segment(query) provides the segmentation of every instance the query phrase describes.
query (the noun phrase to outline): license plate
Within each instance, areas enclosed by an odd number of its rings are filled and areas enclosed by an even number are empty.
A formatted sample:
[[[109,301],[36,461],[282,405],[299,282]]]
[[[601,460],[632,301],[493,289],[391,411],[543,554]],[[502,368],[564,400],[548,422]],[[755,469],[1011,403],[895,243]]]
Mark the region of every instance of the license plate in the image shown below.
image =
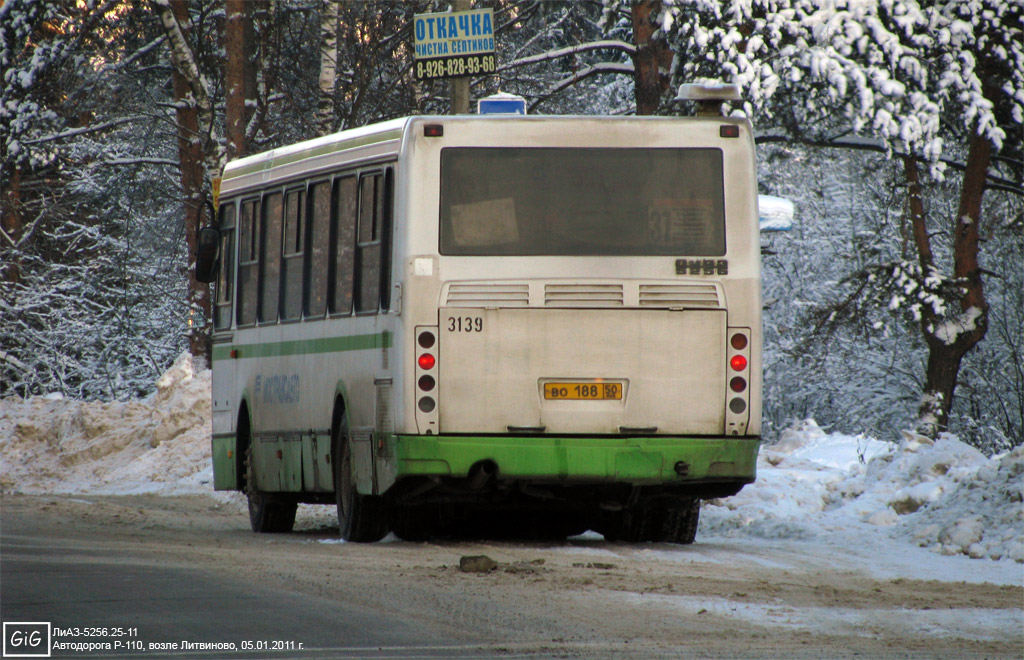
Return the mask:
[[[549,400],[622,400],[623,387],[621,383],[599,382],[591,381],[589,382],[552,382],[544,383],[544,399]]]

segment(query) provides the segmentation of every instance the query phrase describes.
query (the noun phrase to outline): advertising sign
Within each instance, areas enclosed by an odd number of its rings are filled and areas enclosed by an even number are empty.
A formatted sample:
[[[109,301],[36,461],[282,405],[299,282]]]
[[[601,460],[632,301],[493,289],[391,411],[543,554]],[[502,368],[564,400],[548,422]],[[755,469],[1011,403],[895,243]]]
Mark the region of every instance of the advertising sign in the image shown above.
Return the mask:
[[[494,49],[493,10],[489,8],[469,11],[414,15],[415,78],[422,80],[482,75],[494,72],[496,67]]]

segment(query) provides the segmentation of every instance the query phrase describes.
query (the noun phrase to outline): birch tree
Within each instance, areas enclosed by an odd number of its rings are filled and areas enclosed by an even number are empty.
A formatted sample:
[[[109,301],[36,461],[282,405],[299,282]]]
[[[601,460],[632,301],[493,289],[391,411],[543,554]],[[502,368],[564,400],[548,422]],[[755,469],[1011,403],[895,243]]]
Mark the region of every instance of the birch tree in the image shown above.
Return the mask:
[[[210,87],[199,66],[198,60],[189,39],[191,33],[188,0],[153,0],[169,44],[178,138],[179,172],[183,198],[185,235],[188,257],[184,275],[189,281],[188,298],[190,313],[189,349],[193,355],[207,357],[210,351],[211,305],[209,285],[195,279],[194,264],[196,260],[199,230],[202,224],[207,201],[210,197],[212,177],[219,176],[223,163],[223,156]]]
[[[338,48],[338,4],[333,0],[321,0],[320,37],[319,99],[316,120],[318,133],[325,136],[334,130],[335,105],[335,97],[337,82]]]

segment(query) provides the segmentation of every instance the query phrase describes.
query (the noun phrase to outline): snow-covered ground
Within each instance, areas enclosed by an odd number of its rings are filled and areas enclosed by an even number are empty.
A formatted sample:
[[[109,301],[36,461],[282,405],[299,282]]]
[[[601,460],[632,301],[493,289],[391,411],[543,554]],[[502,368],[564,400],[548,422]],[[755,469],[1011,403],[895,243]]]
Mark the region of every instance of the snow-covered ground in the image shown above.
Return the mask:
[[[899,443],[824,432],[811,419],[786,431],[778,444],[761,448],[757,482],[734,497],[704,503],[698,541],[687,557],[721,562],[735,559],[773,563],[773,548],[806,545],[799,561],[829,561],[833,558],[856,559],[864,569],[892,577],[928,577],[945,572],[945,579],[1024,585],[1024,448],[991,458],[947,435],[935,441],[905,433]],[[0,400],[0,492],[120,494],[213,494],[209,455],[210,371],[196,369],[186,353],[158,381],[156,394],[143,401],[105,403],[72,401],[56,397]],[[318,518],[333,516],[328,507],[304,507],[301,515]]]

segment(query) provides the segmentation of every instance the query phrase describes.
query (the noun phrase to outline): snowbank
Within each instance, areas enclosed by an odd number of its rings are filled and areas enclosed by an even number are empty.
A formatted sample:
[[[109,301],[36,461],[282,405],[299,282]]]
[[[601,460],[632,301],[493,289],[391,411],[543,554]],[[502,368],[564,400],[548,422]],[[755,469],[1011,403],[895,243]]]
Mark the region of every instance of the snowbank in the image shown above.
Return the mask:
[[[26,399],[13,398],[0,400],[0,492],[121,494],[147,492],[178,494],[212,491],[212,471],[210,459],[210,370],[196,370],[190,355],[184,352],[157,381],[157,392],[142,401],[102,403],[67,400],[55,395]]]
[[[882,532],[893,538],[908,541],[944,554],[1024,561],[1024,447],[991,459],[948,434],[934,440],[907,433],[898,445],[865,437],[824,433],[812,419],[784,432],[778,444],[762,448],[757,483],[731,498],[707,502],[702,512],[700,535],[751,536],[769,539],[813,538],[842,532],[867,538]]]
[[[763,539],[839,539],[855,544],[884,537],[898,544],[915,544],[943,554],[1024,562],[1024,447],[991,459],[949,435],[935,441],[908,433],[898,445],[866,437],[824,433],[812,419],[785,431],[777,444],[762,448],[757,483],[733,497],[704,503],[699,538],[740,537]],[[187,352],[157,382],[157,392],[146,400],[123,403],[80,402],[51,397],[0,400],[0,492],[120,494],[150,492],[170,494],[213,493],[210,454],[210,371],[196,370]],[[320,506],[328,518],[334,512]]]

